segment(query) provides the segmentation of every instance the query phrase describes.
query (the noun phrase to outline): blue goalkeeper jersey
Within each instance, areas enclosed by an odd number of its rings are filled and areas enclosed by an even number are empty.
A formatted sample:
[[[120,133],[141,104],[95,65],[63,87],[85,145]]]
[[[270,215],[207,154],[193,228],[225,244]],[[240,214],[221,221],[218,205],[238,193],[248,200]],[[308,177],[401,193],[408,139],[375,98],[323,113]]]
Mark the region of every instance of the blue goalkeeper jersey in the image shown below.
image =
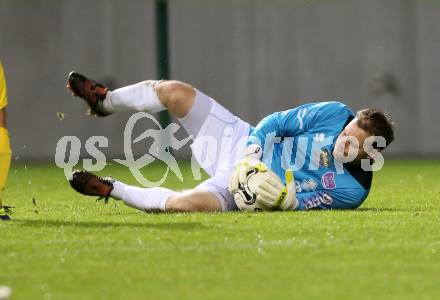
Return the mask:
[[[359,165],[349,164],[342,164],[334,160],[333,153],[334,144],[337,138],[346,125],[354,118],[353,112],[343,103],[333,101],[327,102],[305,104],[291,110],[273,113],[262,120],[256,127],[251,129],[248,144],[260,144],[263,149],[263,162],[282,179],[285,185],[285,171],[290,168],[294,173],[299,210],[318,209],[353,209],[359,207],[366,198],[370,189],[372,178],[372,172],[362,170]]]

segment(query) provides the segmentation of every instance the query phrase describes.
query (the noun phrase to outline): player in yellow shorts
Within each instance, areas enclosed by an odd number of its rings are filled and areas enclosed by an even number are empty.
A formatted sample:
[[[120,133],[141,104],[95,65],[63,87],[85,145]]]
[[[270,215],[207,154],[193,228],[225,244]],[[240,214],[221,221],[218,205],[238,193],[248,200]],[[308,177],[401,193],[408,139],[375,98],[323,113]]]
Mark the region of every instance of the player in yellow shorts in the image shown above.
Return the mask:
[[[5,187],[11,159],[11,152],[9,140],[9,136],[8,131],[6,127],[6,113],[5,109],[7,105],[7,94],[6,83],[3,68],[0,62],[0,220],[8,220],[9,216],[8,215],[9,211],[8,207],[3,206],[2,199],[2,193]]]

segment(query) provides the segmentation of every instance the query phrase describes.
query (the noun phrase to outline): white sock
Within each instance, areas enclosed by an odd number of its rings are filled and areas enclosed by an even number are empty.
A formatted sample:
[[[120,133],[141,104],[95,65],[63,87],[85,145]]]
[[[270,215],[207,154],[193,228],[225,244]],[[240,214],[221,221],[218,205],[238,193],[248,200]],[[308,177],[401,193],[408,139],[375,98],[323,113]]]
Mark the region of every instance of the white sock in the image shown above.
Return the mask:
[[[111,197],[122,200],[125,204],[133,208],[145,211],[165,211],[165,205],[168,198],[177,193],[169,189],[160,187],[150,188],[141,188],[124,184],[124,183],[117,181],[113,182],[113,189],[111,193]]]
[[[106,98],[102,103],[103,107],[106,111],[111,113],[119,111],[125,111],[129,110],[142,111],[151,113],[155,113],[166,109],[161,103],[155,90],[154,85],[159,81],[153,80],[149,80],[108,92]]]

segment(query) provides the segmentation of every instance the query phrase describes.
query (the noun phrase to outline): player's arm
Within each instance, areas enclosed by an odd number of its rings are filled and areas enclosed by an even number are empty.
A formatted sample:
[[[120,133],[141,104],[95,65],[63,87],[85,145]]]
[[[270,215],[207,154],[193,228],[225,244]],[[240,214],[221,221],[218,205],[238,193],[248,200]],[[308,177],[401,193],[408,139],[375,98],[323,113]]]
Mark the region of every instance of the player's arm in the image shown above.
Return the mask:
[[[276,112],[264,118],[255,128],[249,137],[243,158],[239,161],[230,177],[229,186],[229,190],[232,194],[243,187],[246,182],[247,175],[251,170],[256,169],[261,172],[265,172],[269,169],[262,161],[264,147],[270,147],[269,143],[276,142],[272,138],[288,136],[294,136],[302,133],[305,129],[306,125],[306,120],[305,118],[308,108],[313,105],[307,104],[290,110],[281,112]],[[268,181],[261,180],[261,193],[260,202],[270,208],[275,208],[279,207],[284,210],[292,207],[296,207],[296,200],[294,196],[294,189],[290,189],[290,193],[288,193],[287,183],[285,187],[276,174],[270,171],[267,176],[261,177]],[[281,206],[278,204],[282,202]],[[283,198],[288,195],[289,197]]]
[[[345,121],[350,114],[352,114],[345,104],[335,101],[326,102],[312,103],[302,105],[293,109],[274,113],[261,120],[251,133],[248,140],[248,145],[253,144],[257,144],[265,148],[267,141],[271,142],[271,137],[275,136],[280,138],[285,137],[294,137],[310,130],[329,125]]]
[[[255,144],[259,145],[264,149],[268,141],[271,142],[273,137],[293,137],[298,135],[307,130],[310,119],[313,114],[314,106],[313,104],[305,104],[293,109],[274,113],[261,120],[251,133],[248,140],[247,145]]]
[[[302,133],[305,129],[307,120],[305,117],[310,106],[310,103],[290,110],[281,112],[276,112],[264,118],[254,129],[250,135],[247,144],[243,157],[236,166],[235,171],[230,180],[234,181],[230,187],[234,189],[238,189],[240,185],[244,184],[248,172],[253,169],[267,169],[267,166],[262,162],[264,147],[269,147],[271,142],[276,142],[270,139],[277,137],[294,136]]]
[[[262,119],[252,131],[248,139],[247,144],[243,158],[238,164],[237,167],[241,169],[240,175],[238,178],[239,183],[243,183],[247,172],[253,168],[261,166],[265,153],[269,153],[269,157],[274,143],[278,143],[282,137],[294,137],[303,133],[309,128],[309,124],[313,125],[315,123],[314,119],[318,115],[322,105],[321,103],[316,104],[313,103],[309,104],[305,104],[293,109],[274,113]]]

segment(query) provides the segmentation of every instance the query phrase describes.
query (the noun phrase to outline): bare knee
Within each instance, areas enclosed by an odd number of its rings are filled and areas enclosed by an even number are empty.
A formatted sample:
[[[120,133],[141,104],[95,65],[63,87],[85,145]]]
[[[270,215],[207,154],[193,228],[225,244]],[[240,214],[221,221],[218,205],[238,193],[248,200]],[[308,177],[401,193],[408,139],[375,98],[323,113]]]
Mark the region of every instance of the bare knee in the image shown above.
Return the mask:
[[[166,211],[171,212],[186,212],[207,211],[212,212],[217,211],[221,211],[221,206],[218,200],[214,194],[210,192],[204,191],[196,191],[192,190],[192,191],[183,192],[170,197],[166,203]]]
[[[191,86],[185,83],[179,81],[169,80],[158,82],[155,88],[159,98],[162,103],[173,116],[181,118],[185,116],[189,111],[194,101],[195,93],[195,89]]]

